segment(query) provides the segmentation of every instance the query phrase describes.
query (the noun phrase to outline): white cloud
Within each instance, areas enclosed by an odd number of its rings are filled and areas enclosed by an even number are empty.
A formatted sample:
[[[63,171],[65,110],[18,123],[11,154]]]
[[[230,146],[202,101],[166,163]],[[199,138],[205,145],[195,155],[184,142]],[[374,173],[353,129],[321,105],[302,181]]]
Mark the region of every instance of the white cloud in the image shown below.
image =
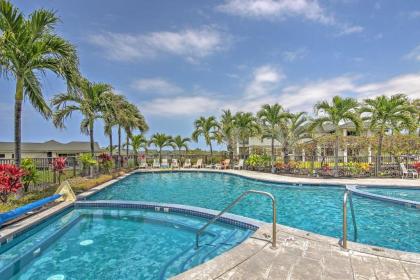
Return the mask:
[[[363,32],[364,28],[361,26],[355,25],[341,24],[340,27],[341,30],[338,35],[348,35],[350,34]]]
[[[287,51],[283,52],[283,56],[284,60],[291,62],[304,58],[307,54],[308,52],[307,48],[299,48],[295,50]]]
[[[420,45],[419,45],[416,47],[403,57],[406,59],[420,61]]]
[[[411,74],[399,75],[388,80],[376,83],[370,83],[358,86],[355,91],[358,97],[363,98],[374,97],[380,95],[391,95],[401,93],[405,94],[411,98],[420,98],[420,73],[413,73]]]
[[[201,96],[180,96],[173,98],[158,98],[151,101],[146,102],[142,103],[141,108],[142,106],[144,112],[149,114],[165,116],[196,116],[204,114],[208,112],[217,112],[218,108],[220,108],[223,101],[216,98],[205,97]]]
[[[180,56],[185,58],[189,61],[193,61],[211,55],[216,52],[221,51],[229,47],[230,42],[229,35],[222,32],[212,27],[204,27],[200,29],[186,29],[176,32],[168,31],[158,32],[154,32],[146,34],[137,34],[115,33],[109,32],[90,36],[88,41],[102,48],[105,52],[108,58],[121,61],[129,61],[155,57],[161,54],[168,54]]]
[[[264,95],[270,92],[278,86],[280,81],[286,78],[282,71],[270,65],[264,65],[254,70],[253,75],[252,81],[248,85],[245,90],[246,96],[249,98],[253,98]]]
[[[151,78],[149,79],[139,79],[133,82],[132,84],[132,88],[136,89],[138,91],[157,94],[160,95],[172,95],[177,94],[183,92],[183,89],[182,89],[176,85],[169,82],[161,78]]]
[[[409,14],[409,17],[413,19],[420,18],[420,10],[413,10],[415,11],[411,11]]]
[[[333,14],[328,12],[319,4],[317,0],[225,0],[224,3],[216,7],[217,10],[229,14],[246,18],[264,19],[273,20],[284,20],[290,17],[302,17],[308,20],[326,25],[336,26],[340,31],[339,35],[346,35],[361,32],[363,31],[363,27],[341,22],[335,18]]]
[[[218,6],[217,9],[223,12],[244,17],[263,18],[277,18],[284,19],[291,16],[302,16],[310,20],[327,24],[333,23],[334,19],[328,15],[326,13],[320,6],[317,1],[305,0],[226,0],[224,4]]]

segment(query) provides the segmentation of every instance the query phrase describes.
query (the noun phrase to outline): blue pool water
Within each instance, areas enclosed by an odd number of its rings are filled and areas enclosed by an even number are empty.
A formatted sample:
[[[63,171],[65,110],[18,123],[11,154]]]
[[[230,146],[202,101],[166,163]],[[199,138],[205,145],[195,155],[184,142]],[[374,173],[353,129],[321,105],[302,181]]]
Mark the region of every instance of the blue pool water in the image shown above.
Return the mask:
[[[297,186],[268,183],[220,173],[190,172],[174,172],[172,173],[153,173],[135,174],[124,179],[91,197],[94,200],[105,199],[138,200],[191,205],[218,210],[222,209],[243,192],[250,189],[268,191],[276,197],[278,210],[278,223],[317,233],[334,237],[342,237],[342,203],[344,187]],[[418,209],[404,207],[396,204],[375,200],[354,195],[353,198],[359,235],[357,241],[363,243],[407,251],[420,252],[420,213]],[[265,221],[271,222],[271,205],[266,197],[254,195],[246,198],[229,212]],[[349,220],[349,240],[353,239],[353,228]]]
[[[0,279],[79,279],[83,280],[92,279],[166,279],[210,259],[235,246],[249,236],[253,231],[218,223],[207,230],[200,240],[201,245],[198,251],[194,250],[195,233],[207,220],[179,214],[168,214],[143,210],[103,209],[86,209],[73,210],[63,214],[52,220],[47,224],[42,224],[18,237],[10,243],[0,246]],[[7,270],[8,267],[15,267],[11,270]]]
[[[420,202],[420,189],[410,189],[390,188],[360,188],[360,190],[377,194],[390,197]]]

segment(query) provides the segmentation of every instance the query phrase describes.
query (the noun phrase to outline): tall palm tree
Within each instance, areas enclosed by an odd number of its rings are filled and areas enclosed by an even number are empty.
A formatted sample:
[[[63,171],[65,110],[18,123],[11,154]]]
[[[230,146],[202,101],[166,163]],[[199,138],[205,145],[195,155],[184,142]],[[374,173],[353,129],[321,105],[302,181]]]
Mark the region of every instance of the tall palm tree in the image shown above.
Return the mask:
[[[43,9],[36,10],[27,17],[22,13],[7,0],[0,0],[0,71],[6,78],[11,77],[16,80],[15,95],[15,130],[14,134],[15,144],[15,164],[20,166],[21,158],[21,124],[22,106],[25,96],[32,105],[43,117],[48,118],[51,116],[51,111],[43,96],[41,84],[38,74],[43,74],[48,70],[65,79],[70,87],[74,79],[78,74],[78,60],[75,47],[67,41],[55,33],[54,29],[57,24],[59,19],[54,12]]]
[[[188,137],[184,138],[179,135],[175,137],[172,140],[173,147],[174,149],[178,149],[179,156],[181,156],[181,152],[183,148],[187,151],[188,149],[188,143],[192,140]]]
[[[194,122],[195,129],[193,133],[192,134],[192,139],[196,142],[198,142],[198,139],[201,135],[204,139],[207,146],[208,145],[210,149],[211,159],[211,163],[213,163],[213,156],[212,141],[217,141],[220,139],[219,136],[219,125],[215,117],[211,116],[207,118],[201,117]]]
[[[146,138],[143,134],[138,134],[140,135],[132,135],[131,138],[131,146],[133,150],[135,155],[135,159],[134,159],[136,167],[138,164],[138,153],[141,148],[142,148],[146,151],[147,150],[148,142]]]
[[[106,105],[106,96],[112,89],[110,85],[102,83],[92,83],[85,79],[82,79],[79,83],[76,91],[69,91],[71,92],[56,95],[52,100],[52,104],[56,109],[53,116],[54,125],[61,128],[65,128],[64,120],[72,115],[72,113],[78,111],[84,116],[80,126],[82,133],[89,135],[90,139],[90,145],[91,155],[93,156],[95,152],[94,149],[94,121],[102,117],[101,113]]]
[[[242,143],[242,147],[245,147],[246,143],[246,141],[248,141],[250,137],[255,136],[261,133],[261,129],[256,119],[253,115],[252,113],[246,112],[247,113],[242,112],[238,112],[235,116],[234,122],[235,130],[235,134],[238,140],[238,143]],[[242,157],[246,156],[243,153]]]
[[[271,162],[273,168],[275,160],[274,146],[274,142],[276,138],[278,138],[280,131],[280,125],[283,120],[289,116],[289,113],[284,111],[281,105],[277,104],[272,105],[266,104],[262,106],[261,110],[257,113],[257,117],[261,123],[262,139],[266,139],[267,138],[271,139]]]
[[[231,112],[230,110],[223,110],[223,113],[220,119],[220,132],[222,139],[226,144],[230,160],[233,160],[233,151],[235,139],[234,138],[234,116]]]
[[[133,130],[138,130],[143,133],[148,130],[148,126],[143,116],[140,112],[137,106],[127,101],[121,103],[121,105],[119,109],[119,113],[117,117],[117,121],[119,126],[118,130],[119,138],[118,144],[119,146],[119,156],[121,156],[121,128],[125,130],[126,136],[126,151],[127,157],[129,152],[129,141],[132,134]]]
[[[287,163],[289,162],[289,153],[290,149],[294,149],[298,142],[303,139],[307,139],[311,138],[310,132],[308,129],[309,124],[308,119],[309,121],[307,114],[304,112],[300,112],[296,113],[288,113],[287,117],[280,121],[280,130],[279,139],[282,143],[284,159],[284,162]]]
[[[159,154],[159,161],[161,164],[162,158],[162,148],[167,147],[173,147],[172,141],[172,137],[163,133],[156,133],[152,135],[149,141],[149,145],[153,144],[154,146],[158,148]]]
[[[375,170],[376,176],[381,168],[381,161],[383,140],[385,133],[388,129],[392,129],[394,131],[400,131],[404,129],[415,130],[416,125],[416,121],[413,117],[414,113],[418,113],[414,107],[410,103],[406,95],[401,94],[397,94],[390,97],[384,95],[371,99],[366,99],[360,111],[367,115],[362,118],[368,122],[371,130],[377,133],[378,137],[378,143],[376,159],[376,166]]]
[[[113,127],[118,125],[118,118],[120,111],[121,106],[122,108],[122,103],[126,101],[124,96],[119,95],[112,93],[114,92],[109,92],[105,98],[106,106],[104,106],[102,113],[102,118],[104,122],[104,133],[109,139],[109,151],[111,156],[113,155],[113,151],[117,146],[113,146]]]
[[[339,138],[342,133],[341,124],[349,122],[355,125],[356,131],[360,131],[362,124],[362,122],[357,111],[358,103],[356,99],[350,98],[342,98],[339,96],[334,96],[331,103],[326,101],[318,102],[314,107],[317,117],[313,122],[313,126],[317,126],[323,128],[328,125],[334,132],[335,136],[335,175],[338,176],[338,164],[339,142]]]

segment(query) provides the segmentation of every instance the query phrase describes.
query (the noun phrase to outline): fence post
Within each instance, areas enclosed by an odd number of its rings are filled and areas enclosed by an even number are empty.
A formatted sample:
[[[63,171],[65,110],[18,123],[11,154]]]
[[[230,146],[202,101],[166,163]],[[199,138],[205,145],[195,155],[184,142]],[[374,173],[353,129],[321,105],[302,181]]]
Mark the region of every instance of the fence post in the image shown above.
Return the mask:
[[[76,177],[76,167],[77,161],[75,156],[73,159],[73,177]]]

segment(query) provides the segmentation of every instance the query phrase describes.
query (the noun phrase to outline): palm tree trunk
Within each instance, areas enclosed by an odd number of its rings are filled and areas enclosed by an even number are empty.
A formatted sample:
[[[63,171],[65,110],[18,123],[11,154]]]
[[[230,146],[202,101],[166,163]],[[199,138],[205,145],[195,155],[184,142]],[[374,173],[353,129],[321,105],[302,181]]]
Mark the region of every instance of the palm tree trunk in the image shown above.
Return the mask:
[[[93,157],[95,152],[94,149],[94,137],[93,132],[94,134],[93,127],[93,121],[94,120],[90,121],[89,126],[89,130],[90,142],[90,146],[91,154]]]
[[[213,164],[213,153],[211,141],[210,142],[209,144],[210,148],[211,160],[211,164]]]
[[[23,79],[18,76],[17,78],[16,85],[15,106],[15,139],[15,151],[14,155],[15,159],[15,165],[20,166],[21,158],[21,118],[22,112],[23,90]]]
[[[135,156],[134,160],[136,168],[138,165],[138,152],[139,151],[135,150]]]
[[[118,129],[118,156],[121,157],[121,127],[119,124]]]
[[[338,163],[339,157],[338,159],[339,145],[339,137],[340,136],[336,135],[335,144],[335,163],[334,170],[335,176],[338,176]]]
[[[378,143],[378,148],[376,158],[375,175],[376,176],[378,176],[378,174],[381,170],[381,158],[382,152],[383,140],[384,134],[382,132],[379,134]]]
[[[110,150],[110,154],[112,158],[113,152],[113,146],[112,131],[109,135],[109,140]]]
[[[159,161],[160,165],[162,161],[162,149],[163,148],[159,147]]]
[[[129,154],[129,138],[127,133],[126,138],[126,154],[128,160]]]
[[[274,166],[274,137],[271,137],[271,165],[273,169]]]

